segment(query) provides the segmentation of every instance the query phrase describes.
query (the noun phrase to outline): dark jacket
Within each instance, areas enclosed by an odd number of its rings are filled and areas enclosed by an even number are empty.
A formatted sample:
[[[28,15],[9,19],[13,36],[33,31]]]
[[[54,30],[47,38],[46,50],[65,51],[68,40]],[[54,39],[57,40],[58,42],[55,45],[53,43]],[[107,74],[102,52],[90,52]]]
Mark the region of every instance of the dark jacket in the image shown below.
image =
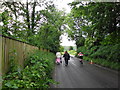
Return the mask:
[[[69,60],[70,59],[70,55],[67,53],[66,53],[62,56],[66,59],[64,60]]]

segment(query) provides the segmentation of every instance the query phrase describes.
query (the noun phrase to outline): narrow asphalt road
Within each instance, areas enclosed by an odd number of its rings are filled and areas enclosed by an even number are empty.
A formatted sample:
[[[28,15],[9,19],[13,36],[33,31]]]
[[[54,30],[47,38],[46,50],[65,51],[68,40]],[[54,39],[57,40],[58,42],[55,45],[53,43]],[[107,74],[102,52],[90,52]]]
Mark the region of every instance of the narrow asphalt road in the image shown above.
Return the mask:
[[[85,60],[83,65],[80,64],[79,59],[74,57],[69,60],[69,64],[66,68],[65,64],[64,59],[62,59],[63,63],[59,65],[56,65],[53,77],[53,79],[58,82],[60,83],[56,85],[51,85],[52,88],[118,88],[118,72],[116,71],[111,70],[100,67],[97,66],[93,64],[90,64],[87,62]]]

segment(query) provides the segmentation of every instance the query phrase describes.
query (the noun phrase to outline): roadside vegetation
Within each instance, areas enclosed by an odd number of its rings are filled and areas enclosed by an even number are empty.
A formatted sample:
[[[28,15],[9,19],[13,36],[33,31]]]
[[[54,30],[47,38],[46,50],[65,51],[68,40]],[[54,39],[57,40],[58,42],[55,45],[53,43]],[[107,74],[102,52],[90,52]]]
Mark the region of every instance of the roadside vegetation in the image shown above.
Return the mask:
[[[54,4],[53,1],[49,1],[45,0],[37,1],[33,0],[33,2],[29,2],[28,0],[25,3],[21,2],[5,2],[7,1],[2,2],[2,8],[4,11],[0,13],[0,18],[1,16],[2,23],[0,26],[2,29],[2,35],[11,37],[18,40],[28,43],[35,46],[49,50],[55,53],[56,52],[59,50],[60,45],[60,41],[59,37],[60,37],[64,28],[63,29],[60,27],[64,27],[65,21],[64,23],[65,17],[65,16],[64,12],[57,9]],[[40,8],[42,9],[37,9],[36,11],[36,8]]]
[[[25,68],[24,66],[23,70],[17,70],[20,68],[15,64],[14,63],[15,61],[13,57],[10,61],[11,64],[9,72],[5,74],[5,75],[3,78],[3,89],[13,88],[48,88],[50,83],[52,83],[54,82],[51,77],[52,76],[51,74],[54,67],[54,65],[55,55],[52,53],[57,53],[55,52],[59,51],[60,45],[60,41],[59,37],[60,37],[62,33],[61,31],[63,30],[62,28],[65,22],[64,23],[65,16],[64,12],[57,9],[54,4],[53,1],[41,0],[40,2],[38,1],[33,0],[33,2],[29,2],[28,0],[25,2],[5,2],[7,1],[1,2],[1,3],[3,11],[1,12],[0,13],[1,21],[0,28],[2,28],[2,34],[3,36],[7,36],[12,38],[26,43],[37,47],[40,49],[45,49],[49,51],[50,51],[50,53],[37,51],[29,56],[25,61]],[[36,9],[36,8],[40,8],[41,9]]]
[[[67,30],[68,33],[71,38],[76,41],[77,49],[78,47],[77,53],[82,52],[85,54],[84,60],[93,60],[93,62],[104,66],[112,68],[117,70],[120,69],[120,46],[120,24],[119,20],[120,10],[120,3],[114,2],[90,2],[86,3],[78,2],[73,2],[69,4],[72,8],[72,9],[70,14],[68,14],[68,18],[66,19],[70,28],[70,29]]]
[[[120,48],[120,44],[115,44],[117,45],[102,46],[94,46],[90,48],[85,48],[84,46],[77,49],[79,50],[76,52],[83,52],[84,54],[84,60],[91,61],[92,59],[93,63],[94,63],[107,67],[117,70],[119,70],[120,68],[120,64],[119,60],[120,50],[119,52]]]
[[[13,66],[9,72],[3,77],[4,81],[3,79],[3,87],[2,87],[3,89],[16,88],[48,88],[50,87],[50,83],[53,84],[57,83],[53,81],[52,78],[52,72],[54,68],[54,64],[55,56],[53,53],[40,51],[34,51],[36,52],[30,55],[29,56],[26,60],[25,62],[25,66],[23,70],[19,71],[14,67],[18,67],[14,65],[17,65],[13,63],[11,66]]]
[[[69,54],[74,56],[78,53],[74,50],[72,50],[68,51]]]
[[[75,50],[68,50],[68,53],[71,55],[75,56],[77,53]],[[64,53],[65,52],[61,52],[62,56]]]
[[[68,51],[69,54],[75,56],[77,52],[76,51],[76,46],[61,46],[59,50],[60,50],[61,54],[63,55],[65,51]]]
[[[52,53],[56,53],[58,51],[62,52],[63,55],[64,53],[64,49],[60,44],[60,36],[64,33],[68,33],[70,40],[74,40],[76,41],[77,49],[78,47],[77,52],[75,51],[73,47],[72,47],[67,51],[72,55],[77,55],[77,53],[81,52],[85,55],[84,60],[93,60],[93,62],[107,67],[112,68],[117,70],[120,69],[120,13],[120,3],[112,2],[77,2],[68,3],[71,8],[71,13],[67,14],[63,11],[61,11],[57,9],[52,1],[42,0],[39,2],[35,2],[35,0],[32,2],[28,2],[28,0],[24,3],[20,2],[6,2],[6,1],[2,3],[2,7],[3,11],[1,12],[0,13],[1,21],[0,28],[2,28],[2,35],[10,37],[35,46],[41,49],[41,48],[49,50],[51,52],[45,52],[37,51],[29,56],[25,61],[25,66],[23,70],[18,70],[17,66],[14,63],[14,58],[13,58],[10,70],[4,77],[3,80],[3,89],[6,88],[41,88],[49,88],[49,84],[52,83],[56,83],[52,80],[51,75],[54,65],[55,55]],[[38,8],[42,8],[38,10],[35,9]]]

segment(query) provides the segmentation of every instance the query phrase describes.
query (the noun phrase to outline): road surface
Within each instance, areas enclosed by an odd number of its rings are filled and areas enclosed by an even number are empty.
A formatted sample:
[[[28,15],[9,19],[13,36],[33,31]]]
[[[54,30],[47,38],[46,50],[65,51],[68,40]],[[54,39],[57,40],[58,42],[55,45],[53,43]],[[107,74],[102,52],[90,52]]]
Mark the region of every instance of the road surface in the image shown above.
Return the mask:
[[[61,65],[56,65],[55,70],[53,75],[53,79],[58,82],[60,83],[56,85],[51,85],[52,88],[118,88],[118,72],[113,70],[106,69],[102,67],[100,67],[94,64],[90,64],[86,61],[85,60],[83,65],[81,65],[78,59],[74,57],[69,60],[69,65],[67,66],[65,66],[64,58],[63,60],[62,58],[63,62]]]

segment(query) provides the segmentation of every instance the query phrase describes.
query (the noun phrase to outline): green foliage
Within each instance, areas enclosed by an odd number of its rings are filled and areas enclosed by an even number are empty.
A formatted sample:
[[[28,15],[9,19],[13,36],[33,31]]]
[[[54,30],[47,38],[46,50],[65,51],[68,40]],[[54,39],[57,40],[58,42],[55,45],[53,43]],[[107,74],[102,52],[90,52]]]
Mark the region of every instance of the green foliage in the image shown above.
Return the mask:
[[[109,56],[111,52],[111,46],[100,46],[98,50],[97,51],[93,53],[94,54],[90,56],[92,57],[97,58],[102,58],[107,59]]]
[[[120,34],[119,31],[117,36],[116,37],[114,33],[110,33],[112,34],[106,36],[100,43],[103,45],[114,45],[119,43],[120,42],[120,38],[119,34]]]
[[[34,39],[36,39],[36,43],[38,47],[44,48],[50,50],[54,52],[58,51],[60,46],[59,44],[60,40],[59,39],[60,33],[55,27],[50,24],[48,25],[46,24],[42,27],[41,27],[39,32],[37,36],[36,34],[36,38]]]
[[[120,46],[119,48],[120,44],[116,44],[116,45],[102,46],[100,46],[98,50],[91,55],[91,57],[96,58],[102,58],[106,60],[115,62],[119,62],[120,58],[119,56],[120,54],[120,50],[119,52],[120,48]]]
[[[113,60],[119,62],[120,62],[120,55],[119,57],[120,53],[120,44],[115,44],[117,45],[113,45],[111,48],[111,52],[108,58],[107,59],[107,60],[111,60],[112,61]]]
[[[31,44],[40,47],[38,48],[43,48],[48,49],[51,51],[55,52],[59,50],[60,44],[59,46],[60,42],[59,38],[62,30],[61,27],[64,23],[64,19],[65,17],[63,11],[60,11],[56,9],[52,1],[44,1],[38,2],[38,1],[36,2],[28,2],[24,3],[20,2],[4,2],[2,3],[4,10],[0,16],[2,16],[2,20],[3,24],[2,29],[2,34],[6,36],[9,36],[18,40],[20,40]],[[37,7],[41,8],[42,5],[43,7],[44,5],[45,9],[39,10],[34,9]],[[31,8],[31,10],[28,9]]]
[[[77,51],[79,53],[80,52],[84,52],[82,53],[86,56],[90,56],[89,57],[97,59],[98,58],[104,59],[109,61],[118,62],[119,62],[120,56],[119,58],[120,53],[119,49],[120,51],[120,46],[119,48],[120,44],[115,44],[117,45],[113,45],[101,46],[94,46],[89,48],[82,46],[84,47],[79,47]]]
[[[62,52],[64,51],[64,47],[62,46],[61,45],[59,49],[61,53]]]
[[[95,45],[101,45],[99,44],[106,45],[112,45],[117,44],[120,40],[120,33],[119,28],[120,30],[119,23],[119,19],[120,7],[120,3],[108,2],[90,2],[85,4],[81,2],[73,2],[70,4],[72,8],[71,12],[68,16],[69,18],[67,19],[71,22],[68,22],[68,24],[70,28],[71,32],[69,32],[69,36],[73,38],[78,42],[77,45],[79,48],[81,46],[78,46],[78,45],[84,42],[85,41],[79,42],[77,41],[82,38],[79,38],[84,35],[85,37],[86,35],[85,42],[85,46],[88,46],[92,44]]]
[[[88,51],[86,47],[82,46],[78,48],[77,51],[77,55],[80,51],[81,52],[85,55],[87,56],[88,55]]]
[[[118,70],[120,70],[120,60],[119,62],[120,58],[119,56],[120,54],[120,46],[119,48],[120,44],[115,44],[117,45],[113,45],[101,46],[97,46],[89,47],[89,48],[82,46],[84,47],[79,47],[77,51],[79,54],[79,52],[83,52],[84,56],[84,60],[89,60],[87,61],[93,60],[94,63],[99,64],[103,66]],[[76,55],[77,57],[77,54]]]
[[[76,39],[76,43],[78,48],[77,53],[82,52],[86,56],[88,56],[88,60],[90,58],[94,59],[96,63],[107,66],[117,68],[118,68],[118,64],[116,64],[120,60],[119,56],[120,54],[120,47],[119,49],[120,43],[119,45],[120,39],[120,33],[119,29],[120,29],[119,21],[120,5],[120,3],[108,2],[90,2],[85,4],[81,2],[73,2],[69,5],[73,6],[71,12],[68,17],[69,17],[70,21],[68,24],[70,26],[71,32],[69,30],[69,36],[73,38],[73,36],[75,41]],[[81,36],[85,36],[85,41],[80,42],[77,40],[79,40]],[[84,46],[80,46],[80,45],[82,42]],[[114,66],[116,65],[116,67]]]
[[[93,46],[93,42],[96,40],[92,38],[86,38],[85,43],[85,47],[89,47]]]
[[[13,71],[15,72],[10,72],[6,75],[5,75],[3,79],[4,79],[3,82],[3,89],[14,88],[48,88],[50,83],[56,83],[52,80],[51,73],[52,75],[52,71],[54,67],[54,63],[55,55],[52,53],[46,52],[36,51],[35,53],[30,55],[27,59],[26,62],[25,67],[21,72]]]
[[[89,56],[93,53],[95,53],[95,50],[96,52],[99,47],[97,46],[91,47],[87,47],[81,46],[83,47],[79,47],[77,50],[77,53],[82,52],[85,56]]]
[[[9,72],[13,72],[18,71],[18,67],[19,69],[18,64],[16,61],[16,58],[15,57],[17,54],[15,49],[11,50],[9,52],[10,59],[10,63]]]
[[[58,51],[60,46],[59,43],[60,45],[60,40],[59,38],[61,34],[61,27],[64,23],[64,17],[63,12],[59,11],[53,7],[49,7],[48,10],[42,10],[41,12],[42,16],[43,14],[45,18],[46,16],[47,22],[46,24],[46,22],[44,23],[43,24],[39,29],[39,31],[37,35],[36,34],[37,38],[34,39],[37,39],[37,46],[42,48],[49,49],[51,51],[56,52]]]
[[[73,47],[71,45],[69,50],[73,50]]]
[[[77,52],[74,50],[70,50],[67,52],[71,55],[76,55]]]
[[[90,57],[85,57],[84,55],[84,60],[91,61],[91,60],[95,63],[99,65],[101,65],[105,67],[112,68],[110,69],[120,70],[120,63],[112,61],[108,61],[104,59],[100,58],[95,59]]]
[[[80,37],[76,40],[76,44],[78,47],[86,45],[85,44],[85,38],[81,36],[82,37]]]
[[[1,26],[2,27],[2,34],[8,36],[11,34],[8,32],[9,30],[8,24],[10,23],[8,22],[11,18],[8,14],[9,13],[6,9],[3,13],[0,13],[0,16],[1,18],[0,18],[2,20],[3,26]],[[4,27],[3,26],[4,26]]]

